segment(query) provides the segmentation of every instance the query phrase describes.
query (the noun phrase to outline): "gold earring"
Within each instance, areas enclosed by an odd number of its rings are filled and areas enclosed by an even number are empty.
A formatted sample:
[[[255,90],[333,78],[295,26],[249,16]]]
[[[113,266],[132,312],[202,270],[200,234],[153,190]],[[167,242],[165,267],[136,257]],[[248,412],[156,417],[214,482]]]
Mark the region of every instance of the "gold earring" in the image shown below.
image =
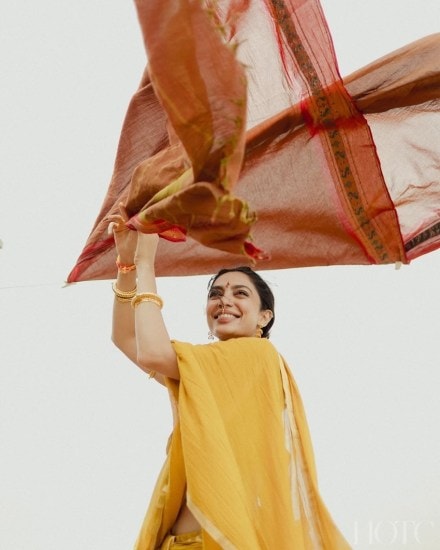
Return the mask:
[[[257,323],[257,328],[256,330],[255,337],[260,338],[261,338],[263,334],[262,325],[258,324]]]

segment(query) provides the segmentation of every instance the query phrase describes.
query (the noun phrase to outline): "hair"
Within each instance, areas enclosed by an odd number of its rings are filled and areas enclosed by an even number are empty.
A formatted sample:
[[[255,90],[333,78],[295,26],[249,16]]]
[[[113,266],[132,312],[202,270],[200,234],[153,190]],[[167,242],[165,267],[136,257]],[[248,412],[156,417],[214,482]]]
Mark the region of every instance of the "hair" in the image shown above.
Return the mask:
[[[275,320],[275,299],[271,289],[265,280],[248,266],[239,266],[234,268],[224,268],[217,272],[210,280],[208,284],[208,291],[209,291],[217,279],[223,274],[231,272],[241,272],[248,276],[254,285],[258,293],[260,300],[260,310],[271,310],[273,315],[271,319],[266,326],[262,328],[262,338],[269,338],[269,334]]]

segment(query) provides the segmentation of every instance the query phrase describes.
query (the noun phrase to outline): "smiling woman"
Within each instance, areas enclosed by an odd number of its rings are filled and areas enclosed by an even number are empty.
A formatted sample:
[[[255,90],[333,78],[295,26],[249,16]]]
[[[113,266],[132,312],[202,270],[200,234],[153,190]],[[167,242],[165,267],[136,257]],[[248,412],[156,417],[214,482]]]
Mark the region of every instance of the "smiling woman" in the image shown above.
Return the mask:
[[[233,337],[248,336],[269,337],[269,331],[274,321],[274,297],[269,287],[259,275],[246,266],[242,266],[232,269],[222,269],[211,280],[209,287],[207,310],[207,321],[212,334],[223,340]]]
[[[121,207],[121,213],[110,218],[117,250],[118,275],[114,287],[113,341],[133,362],[168,389],[174,416],[174,428],[168,447],[167,458],[156,485],[148,511],[136,544],[135,550],[191,548],[214,550],[223,549],[349,549],[348,545],[334,524],[319,495],[312,449],[300,395],[287,365],[268,339],[274,320],[274,297],[267,283],[251,269],[245,266],[221,270],[210,280],[206,309],[208,327],[218,341],[203,345],[171,341],[161,314],[163,300],[157,293],[154,268],[158,237],[126,229],[126,210]]]

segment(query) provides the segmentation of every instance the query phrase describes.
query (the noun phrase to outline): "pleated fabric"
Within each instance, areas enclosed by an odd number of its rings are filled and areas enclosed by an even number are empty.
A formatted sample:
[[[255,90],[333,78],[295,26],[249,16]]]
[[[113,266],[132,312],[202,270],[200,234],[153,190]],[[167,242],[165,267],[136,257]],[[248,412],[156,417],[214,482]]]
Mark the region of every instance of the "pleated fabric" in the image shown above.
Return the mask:
[[[299,393],[288,367],[268,340],[255,338],[239,338],[208,345],[194,345],[177,342],[173,343],[178,359],[180,381],[168,381],[170,392],[178,410],[179,421],[173,434],[168,456],[157,485],[135,550],[151,550],[158,547],[173,525],[185,493],[188,506],[202,527],[204,546],[207,550],[225,549],[230,550],[289,550],[347,550],[349,546],[333,522],[319,494],[313,454],[306,418]]]
[[[405,263],[440,246],[440,34],[430,36],[390,54],[341,80],[329,30],[318,0],[163,0],[159,2],[135,1],[150,63],[127,111],[109,190],[85,247],[67,281],[113,278],[115,274],[113,239],[107,235],[107,215],[115,213],[120,200],[128,206],[131,228],[162,235],[156,268],[159,275],[207,274],[223,267],[256,262],[259,270],[315,265]]]

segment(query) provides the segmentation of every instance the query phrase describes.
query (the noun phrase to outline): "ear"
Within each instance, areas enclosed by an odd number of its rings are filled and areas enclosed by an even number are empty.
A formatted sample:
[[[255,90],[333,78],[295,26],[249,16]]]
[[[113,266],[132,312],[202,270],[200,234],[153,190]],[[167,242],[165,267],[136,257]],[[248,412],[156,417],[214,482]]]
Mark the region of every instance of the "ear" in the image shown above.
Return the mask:
[[[267,309],[268,310],[264,310],[260,311],[258,324],[263,328],[268,324],[273,317],[273,313],[271,310]]]

